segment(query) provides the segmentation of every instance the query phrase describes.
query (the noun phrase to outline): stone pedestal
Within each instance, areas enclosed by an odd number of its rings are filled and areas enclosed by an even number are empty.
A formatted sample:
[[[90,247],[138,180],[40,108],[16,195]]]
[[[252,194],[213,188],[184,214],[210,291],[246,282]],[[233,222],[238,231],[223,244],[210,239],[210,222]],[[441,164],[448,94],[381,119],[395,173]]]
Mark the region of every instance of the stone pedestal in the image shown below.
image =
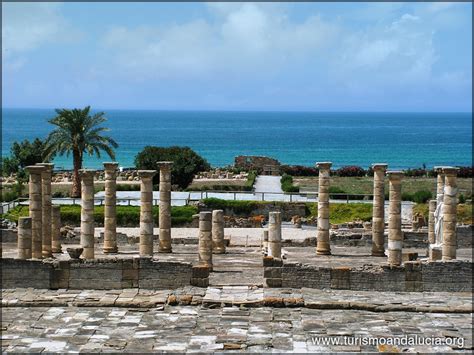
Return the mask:
[[[171,240],[171,172],[172,162],[163,161],[158,163],[160,171],[159,196],[160,194],[159,211],[159,253],[172,253]]]
[[[94,235],[95,228],[94,223],[94,178],[96,171],[94,170],[82,169],[79,171],[82,183],[81,186],[81,234],[80,238],[83,249],[82,257],[85,259],[94,259],[95,255],[94,250],[94,246],[95,242]]]
[[[437,261],[442,259],[442,251],[440,247],[431,246],[429,250],[429,260],[432,261]]]
[[[389,208],[388,231],[388,264],[392,266],[400,266],[402,262],[402,249],[403,237],[401,219],[401,181],[404,173],[400,171],[388,171],[387,173],[389,180]]]
[[[457,169],[452,167],[446,167],[442,169],[445,176],[445,183],[443,203],[443,229],[442,233],[443,237],[442,248],[442,260],[447,260],[456,259],[457,239],[456,231],[457,215]]]
[[[27,259],[31,259],[32,255],[32,217],[19,217],[18,222],[18,233],[17,240],[18,250],[18,254],[17,258],[22,260]]]
[[[60,228],[61,228],[61,223],[60,206],[56,205],[52,206],[52,252],[55,253],[62,253]]]
[[[199,212],[199,243],[198,247],[199,255],[199,265],[208,267],[212,271],[213,264],[212,261],[212,212]]]
[[[224,233],[224,215],[223,210],[213,210],[212,215],[212,229],[213,251],[214,254],[225,254]]]
[[[268,238],[268,255],[277,258],[281,258],[281,212],[269,212]]]
[[[41,174],[45,168],[44,166],[35,165],[25,167],[29,174],[29,197],[30,201],[29,206],[29,214],[32,220],[32,258],[38,259],[42,258],[42,179]]]
[[[140,256],[153,256],[153,230],[154,226],[152,209],[153,205],[153,177],[157,172],[153,170],[139,170],[138,173],[141,180],[140,223],[140,239],[139,252]]]
[[[112,253],[117,253],[118,251],[116,236],[116,183],[118,163],[114,162],[104,162],[105,176],[105,197],[104,220],[104,244],[103,251],[105,254]]]
[[[318,162],[316,165],[319,170],[318,204],[317,236],[317,242],[316,255],[331,255],[330,249],[329,220],[329,197],[330,175],[330,168],[332,164],[331,162]]]
[[[43,258],[47,258],[52,257],[52,234],[51,230],[52,204],[52,192],[51,190],[52,172],[54,164],[46,163],[36,164],[45,167],[41,174],[42,182],[42,209],[43,207],[42,216],[42,254]]]
[[[387,164],[373,164],[374,177],[373,202],[372,234],[372,256],[385,256],[384,241],[384,230],[385,226],[384,215],[385,203],[384,182],[384,178],[387,167]]]

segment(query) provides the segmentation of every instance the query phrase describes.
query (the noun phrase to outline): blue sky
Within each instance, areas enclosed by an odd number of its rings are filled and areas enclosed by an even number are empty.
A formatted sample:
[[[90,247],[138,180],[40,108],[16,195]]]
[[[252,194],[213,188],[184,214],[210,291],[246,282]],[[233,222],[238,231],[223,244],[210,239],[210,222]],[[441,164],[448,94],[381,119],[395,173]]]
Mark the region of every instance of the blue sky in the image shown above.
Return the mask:
[[[4,107],[46,108],[92,106],[96,108],[136,109],[350,111],[472,111],[472,3],[137,3],[2,3],[2,98]]]

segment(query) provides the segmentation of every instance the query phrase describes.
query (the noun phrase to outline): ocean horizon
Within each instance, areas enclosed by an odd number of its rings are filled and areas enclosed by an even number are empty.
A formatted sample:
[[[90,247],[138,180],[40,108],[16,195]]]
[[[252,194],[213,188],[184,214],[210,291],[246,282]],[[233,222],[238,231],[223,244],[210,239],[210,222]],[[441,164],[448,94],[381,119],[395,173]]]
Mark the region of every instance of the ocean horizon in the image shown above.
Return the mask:
[[[131,110],[103,109],[108,120],[105,124],[111,131],[107,133],[118,142],[119,147],[116,151],[116,161],[123,167],[134,167],[134,157],[147,145],[164,146],[188,146],[207,159],[212,166],[219,167],[233,164],[235,155],[261,155],[275,158],[284,164],[312,166],[318,161],[332,161],[334,168],[349,165],[357,165],[366,168],[376,162],[387,162],[391,169],[417,168],[424,164],[428,167],[439,165],[472,166],[472,112],[319,112],[297,111],[207,111]],[[9,156],[12,142],[26,139],[45,138],[54,127],[46,121],[55,115],[54,109],[36,109],[2,108],[2,156]],[[101,157],[85,157],[84,168],[103,168],[102,162],[111,160],[106,154]],[[58,156],[53,160],[57,168],[72,169],[72,157]]]

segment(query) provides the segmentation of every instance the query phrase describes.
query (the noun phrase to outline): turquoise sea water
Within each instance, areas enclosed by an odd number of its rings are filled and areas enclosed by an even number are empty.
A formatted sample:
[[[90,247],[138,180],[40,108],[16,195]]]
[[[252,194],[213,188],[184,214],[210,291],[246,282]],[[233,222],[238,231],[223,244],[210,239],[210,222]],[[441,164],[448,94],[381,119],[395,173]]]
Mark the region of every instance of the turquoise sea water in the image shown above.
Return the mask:
[[[116,153],[116,160],[124,167],[133,166],[134,157],[145,145],[167,146],[176,145],[189,146],[203,156],[214,166],[231,165],[236,155],[264,155],[279,159],[282,163],[312,166],[318,161],[332,161],[335,167],[347,165],[358,165],[366,167],[375,162],[387,162],[391,168],[403,168],[440,165],[472,165],[472,113],[322,113],[300,112],[234,112],[105,110],[111,135],[121,145]],[[40,109],[2,109],[2,156],[8,155],[11,144],[14,140],[45,138],[53,127],[46,120],[54,116],[54,110]],[[103,161],[109,161],[109,157],[85,159],[85,167],[98,168]],[[57,167],[72,168],[72,157],[57,157],[54,161]]]

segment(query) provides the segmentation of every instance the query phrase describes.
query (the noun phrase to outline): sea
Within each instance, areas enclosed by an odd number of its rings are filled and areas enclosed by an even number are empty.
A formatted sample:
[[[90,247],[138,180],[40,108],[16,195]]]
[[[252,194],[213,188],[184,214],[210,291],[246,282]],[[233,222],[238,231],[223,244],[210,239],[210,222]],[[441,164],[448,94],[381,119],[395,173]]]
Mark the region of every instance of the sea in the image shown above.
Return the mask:
[[[357,165],[366,168],[373,163],[388,163],[390,169],[418,168],[424,165],[429,168],[438,165],[472,166],[472,113],[460,113],[330,112],[316,112],[184,111],[118,110],[108,109],[103,111],[107,120],[104,125],[111,129],[107,133],[119,143],[115,160],[124,168],[133,167],[135,156],[146,146],[189,146],[216,168],[233,164],[235,155],[252,155],[274,157],[284,164],[312,166],[319,161],[332,161],[335,168],[350,165]],[[8,156],[13,142],[36,138],[45,139],[54,126],[47,122],[56,115],[54,109],[22,109],[2,108],[2,156]],[[85,168],[102,168],[102,162],[112,160],[104,154],[100,157],[85,157]],[[54,160],[57,169],[72,169],[72,156],[57,156]]]

